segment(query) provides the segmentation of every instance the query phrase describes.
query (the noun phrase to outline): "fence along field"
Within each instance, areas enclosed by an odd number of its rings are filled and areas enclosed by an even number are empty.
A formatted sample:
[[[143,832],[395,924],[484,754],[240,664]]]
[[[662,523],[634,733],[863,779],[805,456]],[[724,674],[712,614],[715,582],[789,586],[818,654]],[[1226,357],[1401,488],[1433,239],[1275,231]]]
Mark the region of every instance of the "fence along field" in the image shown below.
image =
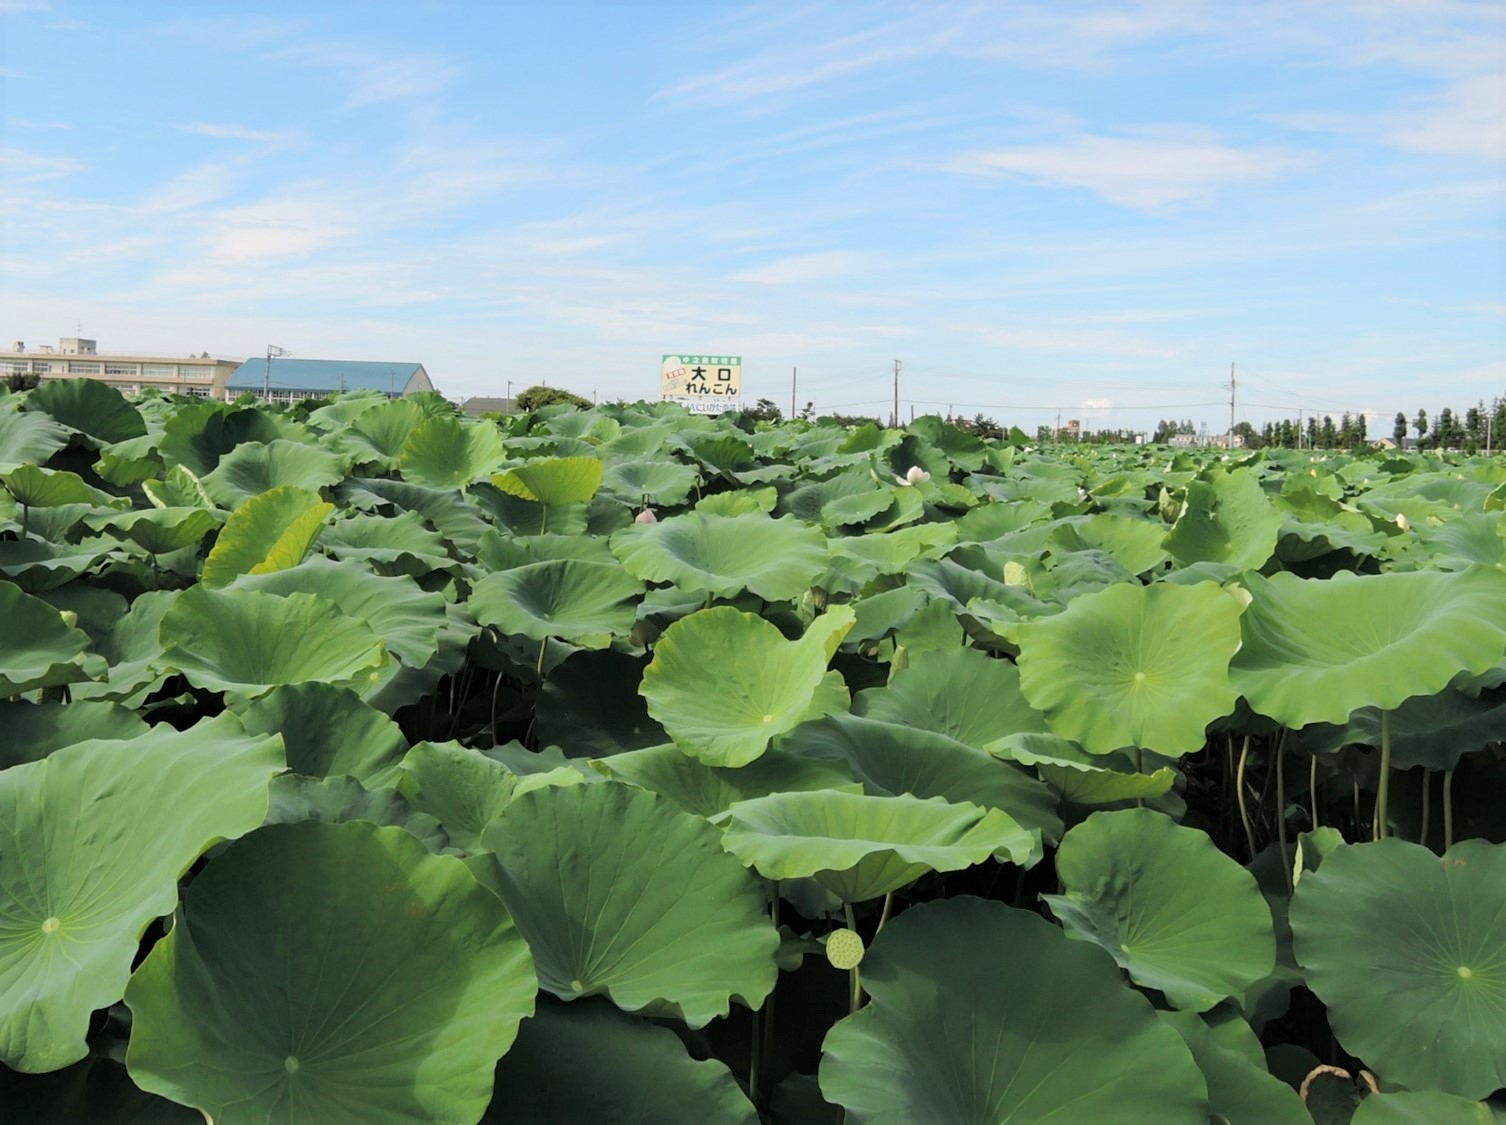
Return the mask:
[[[989,441],[930,417],[902,429],[696,416],[665,405],[554,407],[500,421],[464,418],[438,396],[358,395],[282,408],[142,399],[80,379],[0,397],[0,1117],[16,1121],[413,1122],[591,1121],[1297,1123],[1501,1120],[1506,1071],[1506,467],[1497,459],[1446,454],[1216,453]]]

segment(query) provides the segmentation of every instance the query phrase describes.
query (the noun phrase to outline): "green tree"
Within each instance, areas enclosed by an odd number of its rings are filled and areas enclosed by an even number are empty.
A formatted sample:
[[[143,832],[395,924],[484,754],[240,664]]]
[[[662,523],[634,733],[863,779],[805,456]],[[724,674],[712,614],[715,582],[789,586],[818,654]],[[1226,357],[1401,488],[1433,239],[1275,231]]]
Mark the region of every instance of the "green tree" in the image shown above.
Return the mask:
[[[1393,439],[1398,447],[1404,446],[1408,429],[1408,424],[1404,412],[1398,411],[1395,417],[1393,429]]]
[[[765,421],[778,422],[782,420],[782,413],[776,403],[766,398],[759,398],[753,408],[742,411],[743,417],[758,421]]]
[[[22,372],[12,372],[6,376],[5,383],[8,390],[12,392],[19,392],[33,389],[39,385],[41,377],[38,373]]]
[[[1413,425],[1417,432],[1417,439],[1419,448],[1422,447],[1428,431],[1428,416],[1425,409],[1420,408],[1416,415]]]
[[[527,388],[518,394],[515,400],[515,408],[520,411],[531,412],[547,406],[563,403],[582,409],[588,409],[593,405],[590,401],[569,391],[544,385],[535,385]]]

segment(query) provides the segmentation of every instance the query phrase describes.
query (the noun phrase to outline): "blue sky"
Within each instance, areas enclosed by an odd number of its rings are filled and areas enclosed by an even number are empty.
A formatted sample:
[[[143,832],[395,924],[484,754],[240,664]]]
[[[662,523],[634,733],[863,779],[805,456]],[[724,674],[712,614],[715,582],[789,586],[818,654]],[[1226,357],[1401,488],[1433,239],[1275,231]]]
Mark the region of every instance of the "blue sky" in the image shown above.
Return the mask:
[[[1229,362],[1237,363],[1239,417],[1257,423],[1302,411],[1375,411],[1386,434],[1395,411],[1465,406],[1506,392],[1506,8],[1492,2],[1219,2],[750,5],[429,2],[338,4],[0,0],[0,339],[44,343],[81,328],[105,350],[252,356],[272,342],[304,357],[420,361],[452,398],[545,381],[604,398],[655,396],[661,352],[742,354],[745,394],[789,404],[791,366],[800,367],[799,401],[857,412],[886,412],[893,360],[902,360],[901,410],[981,412],[1027,428],[1075,415],[1090,426],[1152,427],[1160,416],[1226,425]]]

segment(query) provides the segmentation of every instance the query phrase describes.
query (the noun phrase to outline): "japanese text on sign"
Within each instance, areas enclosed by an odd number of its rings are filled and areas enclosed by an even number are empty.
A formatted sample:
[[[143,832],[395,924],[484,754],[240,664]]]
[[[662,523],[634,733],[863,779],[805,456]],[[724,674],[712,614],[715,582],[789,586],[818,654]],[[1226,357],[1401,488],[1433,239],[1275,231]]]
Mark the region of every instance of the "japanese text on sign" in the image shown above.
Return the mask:
[[[738,397],[741,393],[741,356],[676,353],[662,355],[661,360],[661,397]]]

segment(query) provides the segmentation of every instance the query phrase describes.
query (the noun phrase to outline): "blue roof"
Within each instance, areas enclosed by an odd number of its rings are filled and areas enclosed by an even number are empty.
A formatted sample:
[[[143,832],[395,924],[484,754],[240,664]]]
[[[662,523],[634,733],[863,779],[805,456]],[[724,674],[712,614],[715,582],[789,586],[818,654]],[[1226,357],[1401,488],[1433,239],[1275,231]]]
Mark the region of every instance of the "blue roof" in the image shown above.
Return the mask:
[[[433,389],[421,363],[401,362],[272,358],[270,370],[270,387],[274,390],[336,392],[340,390],[375,389],[397,395]],[[260,391],[267,374],[267,358],[253,357],[240,365],[229,377],[226,386],[231,391]]]

